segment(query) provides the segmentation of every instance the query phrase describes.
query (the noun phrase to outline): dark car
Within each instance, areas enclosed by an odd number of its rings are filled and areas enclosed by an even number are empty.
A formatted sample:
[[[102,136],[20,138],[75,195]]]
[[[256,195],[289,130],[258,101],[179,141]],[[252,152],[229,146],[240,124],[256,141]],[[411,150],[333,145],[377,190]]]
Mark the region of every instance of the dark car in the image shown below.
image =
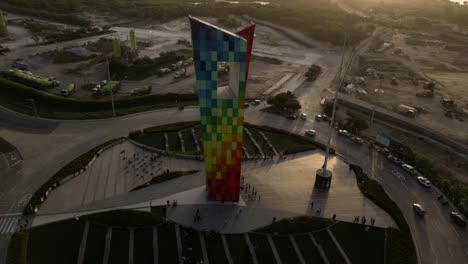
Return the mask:
[[[325,121],[329,121],[329,117],[327,115],[323,114],[320,116],[322,116],[322,120]]]
[[[294,115],[289,115],[285,117],[288,119],[295,120],[297,117]]]
[[[459,213],[455,212],[451,212],[450,216],[452,220],[458,224],[459,225],[463,227],[466,226],[466,221],[463,216]]]

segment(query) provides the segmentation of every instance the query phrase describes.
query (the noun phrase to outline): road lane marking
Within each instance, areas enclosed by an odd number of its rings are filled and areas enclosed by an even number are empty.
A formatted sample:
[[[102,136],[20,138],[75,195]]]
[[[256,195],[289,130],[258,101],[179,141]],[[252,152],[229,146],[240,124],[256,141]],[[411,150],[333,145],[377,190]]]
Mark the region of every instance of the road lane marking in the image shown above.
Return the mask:
[[[457,236],[457,237],[461,237],[460,236],[452,224],[450,224],[451,227]]]
[[[453,256],[453,254],[450,248],[450,246],[448,246],[448,250],[450,255],[451,255],[452,258]]]
[[[401,182],[401,183],[409,192],[409,189],[405,183]]]
[[[466,247],[465,250],[465,254],[468,255],[468,249]]]

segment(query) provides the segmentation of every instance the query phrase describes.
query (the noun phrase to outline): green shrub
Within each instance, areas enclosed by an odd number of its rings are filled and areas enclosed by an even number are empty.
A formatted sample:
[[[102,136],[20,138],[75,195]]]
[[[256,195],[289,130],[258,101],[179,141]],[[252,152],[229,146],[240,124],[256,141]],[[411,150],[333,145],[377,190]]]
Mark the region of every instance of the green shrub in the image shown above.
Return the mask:
[[[131,138],[135,138],[139,137],[142,133],[142,131],[140,130],[135,131],[129,132],[128,137]]]
[[[34,208],[39,208],[41,204],[41,198],[45,197],[46,192],[51,188],[54,188],[54,185],[58,186],[59,182],[66,177],[79,171],[85,167],[93,158],[97,153],[101,149],[116,142],[122,138],[116,138],[105,142],[99,145],[87,152],[78,157],[69,163],[52,176],[50,179],[43,184],[41,186],[33,195],[28,204],[23,210],[23,214],[28,215],[34,214]]]
[[[301,105],[294,94],[289,91],[286,92],[277,94],[267,99],[268,104],[270,104],[280,112],[291,114],[289,113],[294,113],[300,109],[301,109]]]
[[[120,210],[116,210],[87,215],[81,217],[82,219],[90,221],[92,223],[108,226],[133,226],[131,227],[152,226],[161,223],[161,219],[158,215],[148,212],[133,210],[118,209]]]
[[[183,122],[158,126],[151,127],[143,129],[144,134],[155,133],[162,133],[177,132],[181,130],[183,130],[194,127],[195,126],[200,125],[200,121],[191,121],[187,122]]]
[[[92,113],[100,111],[110,111],[111,100],[96,100],[78,99],[59,96],[38,90],[0,77],[0,103],[21,112],[32,113],[30,103],[25,99],[34,99],[38,108],[38,111],[41,116],[54,117],[54,113],[65,113],[76,114],[82,118],[88,118],[84,113]],[[137,97],[124,97],[115,99],[115,107],[117,110],[133,108],[137,109],[146,106],[162,106],[176,104],[174,103],[183,104],[189,102],[197,102],[199,97],[195,94],[181,94],[169,93],[167,94],[156,94]]]
[[[396,204],[387,194],[381,185],[376,181],[369,178],[363,171],[359,166],[353,165],[349,165],[354,172],[356,177],[358,187],[364,195],[388,213],[394,220],[398,226],[400,230],[406,232],[410,232],[410,229],[400,209]]]
[[[320,66],[314,64],[309,67],[307,73],[306,71],[305,75],[309,81],[314,81],[318,78],[321,73],[322,70]]]
[[[7,264],[27,264],[27,253],[29,232],[27,231],[21,231],[13,234],[10,241],[7,256]]]
[[[164,172],[154,177],[148,182],[142,185],[136,187],[131,190],[131,191],[135,191],[153,185],[163,182],[175,179],[183,176],[192,174],[198,172],[198,170],[191,170],[189,171],[174,171]]]
[[[262,233],[267,233],[290,234],[298,234],[303,233],[314,232],[326,228],[333,222],[329,219],[324,218],[309,216],[300,216],[298,217],[282,219],[273,224],[257,229],[253,232]]]
[[[393,264],[393,263],[404,264],[417,264],[417,257],[412,238],[410,232],[405,232],[401,231],[391,228],[386,228],[387,238],[387,246],[386,251],[387,255],[386,263]]]

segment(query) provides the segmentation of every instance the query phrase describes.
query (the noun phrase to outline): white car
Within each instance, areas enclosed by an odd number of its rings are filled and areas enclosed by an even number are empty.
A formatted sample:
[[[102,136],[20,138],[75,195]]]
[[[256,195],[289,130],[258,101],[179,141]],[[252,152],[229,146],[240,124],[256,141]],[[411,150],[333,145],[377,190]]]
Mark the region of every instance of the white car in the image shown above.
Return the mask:
[[[418,176],[420,177],[417,177],[417,179],[420,183],[426,187],[431,187],[432,184],[431,183],[428,179],[422,176]]]
[[[416,203],[412,205],[414,206],[413,207],[416,212],[422,216],[424,216],[426,212],[422,206],[422,205]]]
[[[338,133],[340,135],[348,137],[351,136],[351,133],[346,130],[339,130]]]
[[[417,173],[416,169],[410,165],[405,163],[404,162],[401,166],[405,171],[411,175],[416,175]]]
[[[300,117],[302,120],[306,120],[307,118],[307,114],[306,113],[302,113],[301,112]]]
[[[306,131],[306,135],[312,136],[316,136],[317,132],[315,130],[311,129]]]

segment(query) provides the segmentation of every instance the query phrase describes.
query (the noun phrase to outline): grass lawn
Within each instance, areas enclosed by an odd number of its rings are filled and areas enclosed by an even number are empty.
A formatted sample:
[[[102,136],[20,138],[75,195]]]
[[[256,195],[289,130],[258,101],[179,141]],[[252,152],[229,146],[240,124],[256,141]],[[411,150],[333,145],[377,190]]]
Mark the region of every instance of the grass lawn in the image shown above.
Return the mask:
[[[255,249],[255,250],[257,257],[259,263],[276,263],[271,247],[269,243],[266,235],[259,234],[249,233],[249,236],[252,243]]]
[[[299,234],[303,233],[312,232],[322,229],[330,225],[331,221],[327,219],[317,217],[301,216],[300,217],[290,218],[283,219],[278,221],[274,224],[258,229],[254,232],[263,233],[267,233],[274,234],[272,233],[285,234]]]
[[[189,154],[196,155],[197,153],[196,145],[194,141],[193,137],[191,133],[191,129],[189,129],[181,132],[184,143],[185,149],[185,153],[183,154]]]
[[[220,234],[214,233],[213,234],[205,232],[204,235],[206,248],[208,253],[208,258],[210,263],[227,263],[227,260],[222,240]]]
[[[76,263],[84,229],[84,222],[72,219],[37,227],[31,229],[29,238],[28,251],[28,259],[30,264],[41,264],[46,263],[51,264]]]
[[[301,139],[297,137],[293,136],[289,136],[275,133],[264,131],[262,131],[266,136],[272,143],[278,152],[295,153],[303,151],[312,150],[316,149],[317,147],[309,141]]]
[[[294,237],[294,238],[303,257],[307,264],[308,263],[320,264],[324,263],[322,259],[318,250],[313,243],[308,234],[303,234],[305,235],[298,235]]]
[[[192,229],[181,227],[180,229],[181,233],[181,237],[182,243],[183,253],[182,255],[186,257],[186,263],[198,263],[199,261],[203,261],[203,257],[199,236],[199,232]]]
[[[138,228],[134,230],[134,264],[140,264],[153,263],[153,229],[149,228]]]
[[[191,171],[173,171],[168,173],[164,172],[154,177],[149,181],[142,185],[136,187],[131,190],[132,191],[138,190],[152,185],[167,181],[191,174],[198,172],[199,171],[193,170]]]
[[[290,240],[289,236],[272,236],[274,243],[281,260],[283,264],[300,264],[300,261],[292,244]]]
[[[326,230],[318,232],[317,232],[313,234],[317,242],[323,249],[330,263],[342,264],[346,263],[337,247],[335,245],[333,241],[329,235]]]
[[[165,150],[165,138],[163,133],[152,133],[150,134],[143,134],[138,137],[134,139],[135,141],[148,146],[159,149],[164,150]]]
[[[111,247],[110,245],[109,263],[116,264],[128,264],[129,254],[129,230],[125,228],[113,228],[112,230]]]
[[[249,130],[251,133],[256,142],[258,143],[261,148],[263,152],[266,156],[273,156],[274,154],[273,150],[272,150],[264,139],[260,134],[257,129],[249,129]]]
[[[249,264],[253,263],[251,254],[245,240],[244,235],[245,234],[234,234],[230,235],[225,235],[226,239],[234,264]]]
[[[180,141],[178,135],[178,133],[174,132],[172,133],[167,133],[168,138],[169,150],[175,152],[181,152],[181,146]]]
[[[99,225],[95,225],[91,224],[88,233],[87,243],[86,246],[84,259],[84,263],[91,264],[101,264],[103,261],[107,231],[107,227]]]
[[[385,230],[382,228],[372,227],[366,232],[362,226],[346,222],[340,222],[332,227],[331,230],[352,263],[372,264],[373,263],[383,263],[384,255],[384,234]]]
[[[175,228],[174,224],[166,224],[164,225],[158,226],[157,231],[158,229],[158,243],[159,263],[170,264],[179,264],[178,258],[177,245],[176,237]]]
[[[254,156],[260,155],[260,154],[257,149],[253,143],[250,139],[250,138],[244,130],[243,135],[243,145],[247,150],[247,151],[251,157],[256,157]]]

